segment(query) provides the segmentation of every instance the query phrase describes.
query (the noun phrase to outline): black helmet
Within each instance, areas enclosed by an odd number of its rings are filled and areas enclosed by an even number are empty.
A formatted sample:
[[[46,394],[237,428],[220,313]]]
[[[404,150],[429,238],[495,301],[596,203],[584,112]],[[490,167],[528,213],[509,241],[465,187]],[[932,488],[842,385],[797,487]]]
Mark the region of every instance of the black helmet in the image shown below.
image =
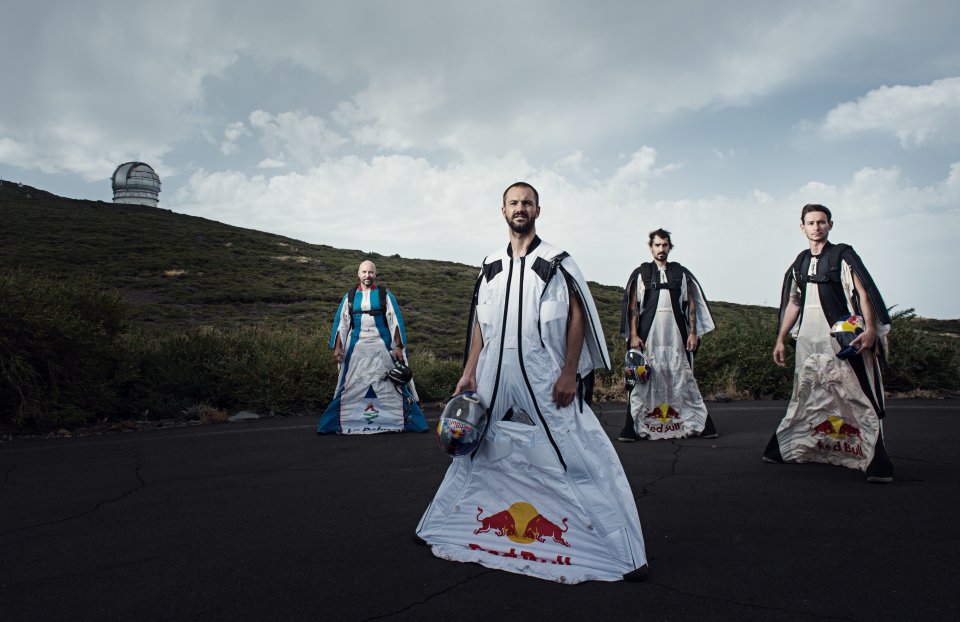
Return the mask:
[[[644,354],[640,350],[634,349],[630,349],[626,353],[624,361],[624,378],[627,391],[631,390],[638,384],[642,384],[646,383],[652,370],[650,365]]]
[[[387,377],[392,381],[399,386],[407,385],[413,377],[413,373],[411,368],[399,360],[395,360],[393,367],[387,371]]]
[[[460,456],[468,454],[475,450],[479,444],[486,427],[487,419],[486,407],[482,402],[479,395],[473,392],[464,392],[451,398],[445,407],[440,419],[437,429],[437,438],[440,448],[446,453],[452,456]]]

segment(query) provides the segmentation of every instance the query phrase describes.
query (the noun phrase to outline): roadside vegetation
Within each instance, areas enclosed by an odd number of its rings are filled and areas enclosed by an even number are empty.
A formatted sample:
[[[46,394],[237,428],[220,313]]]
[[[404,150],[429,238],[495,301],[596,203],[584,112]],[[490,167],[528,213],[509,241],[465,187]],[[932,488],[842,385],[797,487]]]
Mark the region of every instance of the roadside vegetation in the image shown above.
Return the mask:
[[[395,293],[404,312],[417,388],[424,403],[447,399],[459,378],[468,304],[477,268],[448,262],[413,260],[311,244],[158,209],[73,200],[6,183],[0,189],[0,385],[0,431],[42,431],[135,420],[190,419],[218,422],[239,409],[278,415],[319,413],[332,397],[337,374],[328,346],[331,319],[342,295],[355,278],[357,264],[366,257],[376,261],[383,283]],[[711,302],[718,328],[704,339],[696,360],[696,375],[706,399],[783,398],[790,395],[793,363],[783,370],[771,362],[777,312],[771,308]],[[886,383],[888,391],[924,395],[955,395],[960,389],[960,320],[925,320],[909,309],[895,313]],[[615,369],[598,374],[595,395],[597,400],[623,400],[620,364],[625,348],[618,335],[621,288],[592,284]]]

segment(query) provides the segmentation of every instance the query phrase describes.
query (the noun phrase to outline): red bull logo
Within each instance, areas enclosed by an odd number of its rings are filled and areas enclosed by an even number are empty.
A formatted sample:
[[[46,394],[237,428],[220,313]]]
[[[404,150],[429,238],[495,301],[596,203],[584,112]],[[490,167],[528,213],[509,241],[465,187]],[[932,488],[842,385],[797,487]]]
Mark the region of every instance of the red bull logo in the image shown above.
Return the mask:
[[[568,530],[568,520],[565,516],[561,521],[562,528],[539,513],[534,506],[526,502],[516,502],[507,509],[482,518],[484,510],[479,507],[476,519],[480,526],[475,530],[474,534],[486,533],[491,531],[498,537],[506,537],[512,541],[521,544],[528,544],[534,542],[544,543],[548,537],[553,542],[569,547],[571,545],[562,537]]]
[[[812,427],[813,436],[818,437],[817,444],[818,449],[840,452],[855,456],[864,457],[864,451],[862,445],[862,435],[860,429],[843,421],[841,417],[831,415],[827,419]]]
[[[844,438],[849,439],[855,438],[860,441],[862,438],[860,429],[843,421],[841,417],[831,415],[825,420],[813,427],[814,435],[828,436],[835,439],[840,439]]]
[[[645,415],[645,418],[650,419],[654,419],[663,423],[668,423],[680,417],[680,413],[667,403],[661,403]]]

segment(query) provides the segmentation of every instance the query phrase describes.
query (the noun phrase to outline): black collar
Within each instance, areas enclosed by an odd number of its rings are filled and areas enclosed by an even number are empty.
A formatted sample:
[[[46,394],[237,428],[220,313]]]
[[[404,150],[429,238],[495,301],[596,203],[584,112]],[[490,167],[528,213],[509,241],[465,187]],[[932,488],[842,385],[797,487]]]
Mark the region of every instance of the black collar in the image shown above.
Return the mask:
[[[542,240],[536,234],[533,240],[527,249],[526,254],[528,255],[532,252],[538,247]],[[509,242],[507,248],[507,253],[509,257],[513,258],[512,246]]]

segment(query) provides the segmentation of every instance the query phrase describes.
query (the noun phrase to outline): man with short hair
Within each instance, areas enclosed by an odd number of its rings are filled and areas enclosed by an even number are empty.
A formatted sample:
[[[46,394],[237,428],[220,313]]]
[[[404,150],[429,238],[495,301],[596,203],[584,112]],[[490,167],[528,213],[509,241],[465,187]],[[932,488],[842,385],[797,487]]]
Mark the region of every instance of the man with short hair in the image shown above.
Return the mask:
[[[427,428],[412,379],[405,383],[399,380],[401,370],[406,372],[406,334],[400,310],[392,293],[376,283],[377,271],[374,263],[366,259],[358,267],[359,284],[344,295],[334,319],[331,341],[334,359],[340,367],[337,388],[333,399],[320,419],[317,434],[368,434],[405,431],[424,432]]]
[[[713,329],[715,325],[700,284],[690,271],[678,263],[667,260],[673,248],[670,232],[661,228],[649,233],[648,245],[654,261],[641,264],[630,276],[625,289],[622,309],[621,334],[627,341],[627,348],[642,351],[649,365],[649,380],[636,384],[628,392],[628,410],[625,424],[618,437],[618,441],[631,442],[640,438],[664,439],[694,436],[716,438],[718,434],[704,402],[694,377],[693,360],[701,338]]]
[[[417,527],[418,538],[432,546],[433,554],[448,560],[468,562],[560,582],[643,580],[647,572],[644,544],[635,501],[618,457],[600,423],[582,397],[582,377],[593,368],[609,368],[609,358],[598,315],[586,281],[569,255],[538,237],[535,224],[541,210],[538,192],[526,182],[517,182],[504,191],[501,213],[508,225],[509,245],[485,258],[474,289],[463,374],[455,392],[475,391],[487,408],[489,418],[484,437],[472,454],[456,457]]]
[[[839,465],[864,471],[869,482],[889,482],[893,480],[893,466],[885,450],[881,420],[885,414],[880,362],[891,323],[886,307],[872,278],[854,249],[846,244],[832,244],[827,240],[833,225],[831,210],[820,204],[808,204],[801,209],[801,227],[810,247],[800,253],[785,275],[782,292],[778,332],[773,354],[774,363],[785,367],[785,340],[789,333],[796,339],[794,387],[787,411],[762,456],[765,462],[818,462]]]

